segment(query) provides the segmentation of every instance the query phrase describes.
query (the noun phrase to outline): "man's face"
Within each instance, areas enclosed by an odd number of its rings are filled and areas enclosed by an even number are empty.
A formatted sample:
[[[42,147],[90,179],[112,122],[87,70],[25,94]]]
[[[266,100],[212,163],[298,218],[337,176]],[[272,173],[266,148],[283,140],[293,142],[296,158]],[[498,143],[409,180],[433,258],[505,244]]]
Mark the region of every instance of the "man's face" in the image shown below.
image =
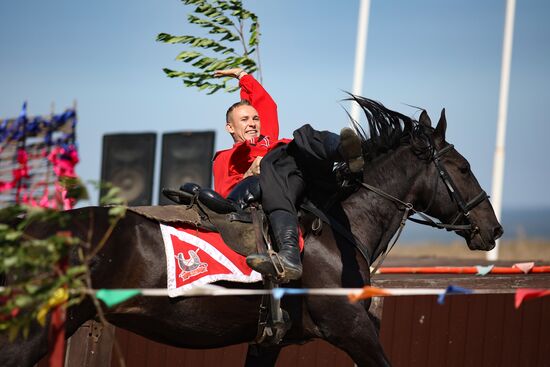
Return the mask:
[[[226,129],[232,136],[235,143],[247,141],[260,136],[260,126],[261,128],[260,119],[258,113],[254,107],[247,105],[242,105],[235,108],[229,115],[229,120],[226,125]]]

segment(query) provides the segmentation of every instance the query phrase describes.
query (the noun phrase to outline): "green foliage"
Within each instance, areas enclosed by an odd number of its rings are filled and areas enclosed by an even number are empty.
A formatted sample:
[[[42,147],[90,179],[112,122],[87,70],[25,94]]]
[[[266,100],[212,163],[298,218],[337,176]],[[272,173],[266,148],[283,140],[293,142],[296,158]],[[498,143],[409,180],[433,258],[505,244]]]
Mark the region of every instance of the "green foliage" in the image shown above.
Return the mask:
[[[89,200],[88,192],[85,185],[84,186],[78,177],[71,177],[63,176],[59,178],[59,182],[60,186],[67,190],[67,198],[77,201],[85,200]]]
[[[208,94],[212,94],[219,90],[230,92],[235,92],[239,88],[228,84],[230,77],[219,79],[213,77],[213,71],[218,70],[236,68],[241,68],[249,73],[259,70],[259,28],[258,17],[253,13],[243,8],[241,0],[182,0],[185,5],[195,6],[193,14],[189,14],[187,18],[188,22],[204,29],[210,34],[220,39],[199,37],[191,35],[175,36],[165,33],[160,33],[157,37],[157,41],[172,44],[183,44],[187,48],[176,56],[176,60],[184,62],[192,68],[188,71],[177,71],[166,68],[163,69],[167,76],[173,78],[182,78],[185,86],[196,87],[200,90],[208,90]],[[253,60],[251,56],[255,56],[258,61]],[[212,54],[208,56],[205,52]]]
[[[91,255],[85,257],[82,249],[86,248],[92,253],[97,253],[97,248],[91,249],[89,243],[74,235],[71,220],[71,212],[23,206],[12,206],[0,210],[0,279],[8,278],[8,285],[0,288],[0,333],[5,333],[12,340],[19,335],[27,336],[31,323],[37,321],[43,325],[49,311],[56,306],[70,306],[79,302],[88,294],[89,285],[86,280],[89,273],[88,264]],[[110,189],[102,201],[120,205],[110,208],[111,227],[96,247],[102,247],[117,221],[125,215],[124,202],[117,197],[119,189]],[[82,199],[87,197],[86,188],[78,181],[69,179],[64,183],[74,197]],[[33,227],[41,222],[47,222],[48,233],[42,233],[39,239],[34,237]]]
[[[100,206],[111,206],[109,211],[110,221],[113,224],[120,218],[124,216],[126,212],[126,204],[125,200],[121,196],[121,188],[117,187],[110,184],[103,184],[101,189],[105,190],[105,194],[100,198]]]
[[[70,268],[68,272],[65,266],[69,252],[79,241],[71,236],[67,228],[68,219],[66,212],[59,212],[48,209],[15,206],[0,210],[2,221],[0,225],[0,273],[6,274],[10,280],[10,286],[3,289],[0,293],[0,332],[6,332],[12,341],[21,331],[24,336],[28,333],[31,322],[36,319],[41,308],[48,303],[58,289],[65,287],[73,289],[83,289],[83,283],[80,277],[84,272],[84,268],[80,267]],[[34,238],[24,231],[35,223],[45,221],[55,224],[61,230],[44,239]]]

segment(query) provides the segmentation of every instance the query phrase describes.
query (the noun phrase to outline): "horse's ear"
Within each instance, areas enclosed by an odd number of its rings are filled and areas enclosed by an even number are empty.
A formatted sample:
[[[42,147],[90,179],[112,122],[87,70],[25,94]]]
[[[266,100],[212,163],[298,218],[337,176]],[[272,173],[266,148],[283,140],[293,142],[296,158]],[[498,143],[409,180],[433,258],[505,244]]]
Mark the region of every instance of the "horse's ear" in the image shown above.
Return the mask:
[[[419,123],[424,126],[429,127],[431,127],[431,120],[426,111],[424,110],[423,110],[420,115],[419,119]]]
[[[441,141],[445,141],[445,136],[447,125],[447,123],[445,113],[445,108],[443,108],[441,112],[441,115],[438,123],[436,128],[435,129],[434,134],[436,138],[441,139]]]

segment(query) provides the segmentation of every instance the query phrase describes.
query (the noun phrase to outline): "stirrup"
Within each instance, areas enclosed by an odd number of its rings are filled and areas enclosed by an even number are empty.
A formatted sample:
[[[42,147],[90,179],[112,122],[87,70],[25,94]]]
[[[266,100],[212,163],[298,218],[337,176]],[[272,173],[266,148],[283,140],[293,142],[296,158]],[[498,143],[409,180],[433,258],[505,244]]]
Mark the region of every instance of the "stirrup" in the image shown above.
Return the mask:
[[[279,345],[286,333],[290,328],[292,323],[289,316],[288,312],[281,308],[281,298],[276,298],[271,294],[269,295],[263,295],[260,308],[257,334],[254,343],[265,346]],[[279,285],[268,279],[264,279],[264,289],[271,289],[271,290],[279,288]]]
[[[281,259],[278,253],[271,249],[269,249],[268,252],[268,256],[272,263],[274,267],[276,274],[276,279],[280,280],[284,280],[286,276],[286,271],[283,264]]]
[[[256,271],[266,278],[271,280],[276,283],[286,282],[286,271],[282,261],[278,253],[272,250],[273,249],[268,249],[266,253],[258,253],[252,254],[247,257],[247,265],[252,269]],[[256,259],[263,260],[259,264],[255,265],[251,263],[250,259]],[[254,256],[258,256],[257,258]]]

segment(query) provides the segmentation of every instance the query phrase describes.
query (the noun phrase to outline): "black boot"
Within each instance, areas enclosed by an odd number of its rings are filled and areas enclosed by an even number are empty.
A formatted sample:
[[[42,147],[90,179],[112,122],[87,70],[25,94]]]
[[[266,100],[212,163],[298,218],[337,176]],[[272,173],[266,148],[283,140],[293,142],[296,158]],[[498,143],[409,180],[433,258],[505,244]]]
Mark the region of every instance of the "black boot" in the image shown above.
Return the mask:
[[[338,150],[341,155],[343,160],[347,162],[349,170],[353,173],[359,173],[363,168],[364,164],[364,160],[362,155],[361,140],[357,134],[350,128],[343,128],[340,133],[340,142]]]
[[[261,190],[259,182],[259,176],[250,176],[240,181],[232,190],[227,197],[227,199],[234,202],[242,209],[246,208],[250,204],[253,202],[260,202],[261,198]]]
[[[285,274],[282,280],[287,281],[299,279],[302,274],[302,266],[300,256],[300,252],[298,244],[298,222],[296,216],[289,212],[282,210],[277,210],[269,214],[270,223],[277,244],[279,249],[278,254],[284,269]],[[263,254],[252,254],[247,257],[246,262],[251,268],[263,274],[275,276],[277,275],[273,264],[267,255]]]
[[[323,145],[328,158],[329,159],[335,162],[346,162],[351,173],[358,173],[363,169],[364,161],[362,155],[362,144],[360,138],[353,129],[346,127],[341,130],[340,135],[326,132],[323,136]]]
[[[239,206],[235,203],[222,197],[219,193],[211,189],[201,189],[198,195],[199,201],[205,205],[210,209],[216,212],[216,213],[225,214],[239,211]]]
[[[199,185],[195,183],[188,182],[180,186],[180,191],[182,191],[188,193],[192,195],[198,195],[201,189],[200,185]]]

